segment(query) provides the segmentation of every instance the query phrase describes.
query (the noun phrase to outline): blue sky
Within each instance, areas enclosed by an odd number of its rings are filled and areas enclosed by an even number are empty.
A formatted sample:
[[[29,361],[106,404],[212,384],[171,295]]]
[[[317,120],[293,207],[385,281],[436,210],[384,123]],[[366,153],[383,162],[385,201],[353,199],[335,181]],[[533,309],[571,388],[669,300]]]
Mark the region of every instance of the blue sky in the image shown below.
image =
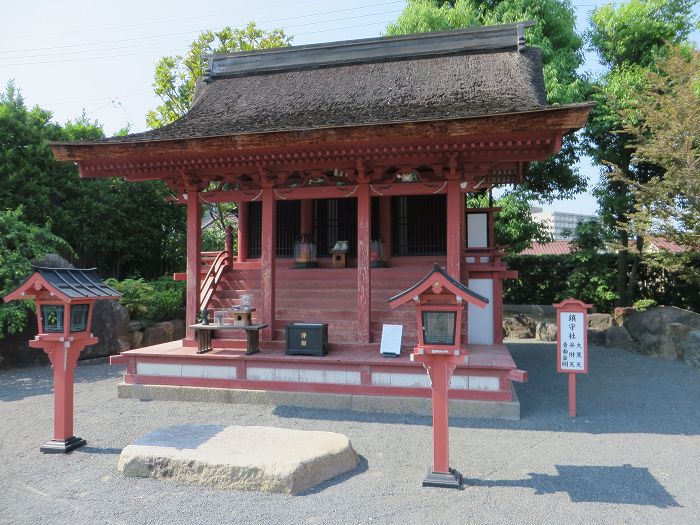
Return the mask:
[[[397,17],[404,5],[404,0],[269,0],[247,1],[193,0],[96,2],[92,0],[28,0],[3,4],[3,32],[0,36],[0,84],[13,78],[30,106],[36,104],[53,112],[56,121],[61,122],[79,116],[84,108],[91,119],[98,119],[110,134],[130,122],[134,131],[146,130],[144,118],[147,110],[159,104],[151,88],[155,62],[162,56],[182,53],[201,30],[244,25],[252,19],[265,28],[281,27],[294,37],[293,44],[301,44],[377,36]],[[595,200],[587,193],[572,201],[557,202],[545,208],[584,213],[595,213]],[[590,11],[603,2],[592,0],[575,1],[579,31],[584,29]],[[580,167],[591,183],[597,181],[597,169],[584,161]],[[595,72],[600,69],[593,56],[587,56],[586,70]]]

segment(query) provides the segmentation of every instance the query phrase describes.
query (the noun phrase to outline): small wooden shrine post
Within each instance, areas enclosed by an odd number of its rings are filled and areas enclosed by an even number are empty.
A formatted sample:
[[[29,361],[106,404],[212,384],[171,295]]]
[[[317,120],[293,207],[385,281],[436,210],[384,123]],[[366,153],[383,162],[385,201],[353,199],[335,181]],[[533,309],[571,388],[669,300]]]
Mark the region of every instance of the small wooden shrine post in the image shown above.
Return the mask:
[[[98,339],[90,333],[93,307],[97,299],[117,299],[121,295],[101,281],[95,269],[50,268],[34,267],[35,271],[24,283],[4,297],[4,301],[35,299],[38,324],[38,334],[28,345],[33,348],[42,348],[47,354],[54,370],[54,438],[40,447],[43,453],[66,453],[86,444],[85,440],[73,435],[73,423],[74,371],[80,352],[87,346],[97,343]]]
[[[568,373],[568,396],[569,416],[576,417],[576,374],[588,374],[587,321],[587,311],[593,306],[576,299],[568,299],[559,303],[553,304],[557,315],[557,371],[561,373]]]
[[[433,421],[433,464],[423,482],[423,486],[430,486],[452,488],[462,488],[462,477],[460,473],[449,467],[449,431],[448,408],[449,386],[453,371],[459,363],[463,363],[468,350],[461,340],[462,313],[466,302],[483,308],[488,304],[488,300],[472,291],[453,278],[436,263],[431,272],[416,284],[388,300],[393,309],[412,300],[416,304],[419,342],[411,356],[411,360],[422,363],[431,378]]]

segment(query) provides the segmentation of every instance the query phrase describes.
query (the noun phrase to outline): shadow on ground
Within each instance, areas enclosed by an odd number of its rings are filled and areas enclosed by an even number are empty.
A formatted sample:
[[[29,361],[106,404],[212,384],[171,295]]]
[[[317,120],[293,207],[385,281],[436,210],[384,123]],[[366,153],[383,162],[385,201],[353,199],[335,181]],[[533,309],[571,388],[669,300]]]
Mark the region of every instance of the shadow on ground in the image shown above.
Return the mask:
[[[680,506],[676,501],[646,468],[633,467],[629,465],[617,466],[590,466],[556,465],[557,475],[529,473],[530,478],[511,480],[491,480],[465,479],[464,483],[469,486],[490,487],[517,487],[534,489],[536,495],[553,494],[557,492],[566,492],[572,502],[592,502],[654,506],[659,508],[676,507]]]
[[[13,369],[0,371],[0,403],[14,401],[34,396],[53,394],[53,368],[49,366]],[[124,374],[124,366],[94,366],[106,364],[107,359],[101,358],[91,360],[79,361],[74,376],[75,383],[94,382],[112,378],[117,379]]]
[[[508,343],[518,368],[529,371],[529,381],[516,386],[521,405],[521,421],[450,418],[450,426],[468,428],[492,428],[597,433],[641,433],[679,435],[700,435],[700,420],[697,401],[700,397],[700,372],[679,362],[652,358],[616,349],[591,347],[589,358],[589,374],[577,379],[577,418],[568,417],[567,392],[567,376],[556,372],[555,343]],[[432,425],[431,417],[364,413],[279,406],[273,410],[277,416],[290,418],[340,420],[402,424]]]

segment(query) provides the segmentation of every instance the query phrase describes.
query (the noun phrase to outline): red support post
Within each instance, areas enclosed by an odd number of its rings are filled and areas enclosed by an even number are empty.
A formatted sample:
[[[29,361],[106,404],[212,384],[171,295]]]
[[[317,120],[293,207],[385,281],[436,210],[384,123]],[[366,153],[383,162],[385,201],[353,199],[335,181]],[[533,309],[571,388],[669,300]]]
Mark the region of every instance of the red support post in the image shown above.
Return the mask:
[[[187,198],[187,266],[186,273],[187,277],[186,286],[186,339],[193,339],[195,338],[194,329],[189,326],[196,324],[198,316],[201,273],[201,205],[198,191],[189,191],[185,194]]]
[[[494,344],[502,344],[504,339],[503,326],[503,278],[499,275],[493,275],[493,309],[492,313],[493,317],[493,332],[494,330],[493,338]]]
[[[392,248],[392,236],[391,213],[391,197],[380,197],[379,205],[380,221],[379,219],[380,227],[380,235],[383,242],[383,254],[384,260],[387,264],[391,262]]]
[[[238,202],[238,249],[237,262],[245,262],[248,257],[248,214],[249,206],[248,202]]]
[[[273,188],[263,188],[262,193],[262,230],[261,263],[261,298],[262,302],[261,315],[261,322],[269,325],[267,329],[262,330],[261,339],[265,341],[271,341],[274,337],[275,305],[276,224],[276,205]]]
[[[447,272],[456,279],[461,280],[461,263],[464,240],[464,233],[462,228],[463,220],[461,217],[465,212],[464,206],[465,202],[463,194],[461,193],[458,179],[449,177],[447,183]]]
[[[369,183],[358,183],[357,200],[357,215],[358,219],[357,228],[357,304],[357,321],[358,343],[369,343],[371,339],[371,275],[370,268],[371,246],[370,230],[371,226],[371,201]]]
[[[300,234],[312,236],[313,230],[313,200],[309,199],[305,199],[301,201],[300,222]]]
[[[227,225],[225,229],[225,243],[226,263],[230,269],[233,264],[233,228],[231,225]]]
[[[576,373],[569,373],[568,375],[569,397],[568,401],[569,407],[569,413],[570,417],[576,417]]]

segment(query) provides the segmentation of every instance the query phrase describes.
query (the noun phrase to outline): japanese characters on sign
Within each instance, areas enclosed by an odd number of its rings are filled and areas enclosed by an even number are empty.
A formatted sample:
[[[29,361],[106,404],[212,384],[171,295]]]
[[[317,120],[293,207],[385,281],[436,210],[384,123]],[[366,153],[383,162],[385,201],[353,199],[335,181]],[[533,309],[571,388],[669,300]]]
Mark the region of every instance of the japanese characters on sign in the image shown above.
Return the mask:
[[[560,331],[559,352],[559,369],[562,371],[573,371],[586,372],[586,350],[587,352],[585,325],[585,317],[583,312],[559,312],[559,327]]]

